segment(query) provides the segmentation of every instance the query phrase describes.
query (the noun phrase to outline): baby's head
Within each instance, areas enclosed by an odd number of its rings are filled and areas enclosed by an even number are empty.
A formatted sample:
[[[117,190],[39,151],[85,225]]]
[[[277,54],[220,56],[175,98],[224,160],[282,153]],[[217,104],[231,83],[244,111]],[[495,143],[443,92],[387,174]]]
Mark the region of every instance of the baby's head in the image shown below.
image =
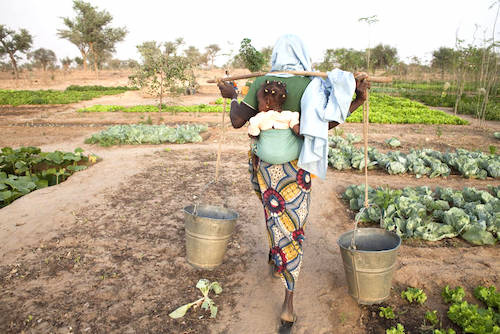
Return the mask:
[[[282,111],[282,106],[287,97],[286,84],[279,81],[271,81],[267,80],[267,81],[263,83],[257,93],[258,104],[258,108],[259,112],[263,112],[271,110]]]

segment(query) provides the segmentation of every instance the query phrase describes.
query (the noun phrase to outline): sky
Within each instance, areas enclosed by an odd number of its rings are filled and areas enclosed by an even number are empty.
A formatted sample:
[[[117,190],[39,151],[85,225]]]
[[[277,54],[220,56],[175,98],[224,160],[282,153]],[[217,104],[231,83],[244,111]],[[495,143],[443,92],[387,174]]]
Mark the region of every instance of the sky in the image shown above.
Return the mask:
[[[349,48],[360,50],[380,44],[388,45],[397,49],[400,60],[407,62],[413,55],[424,61],[430,61],[433,51],[441,47],[454,47],[457,36],[469,43],[482,40],[485,33],[488,37],[492,36],[497,7],[489,8],[496,0],[422,0],[418,1],[398,0],[366,0],[343,1],[329,0],[286,1],[250,0],[244,1],[208,0],[144,0],[138,1],[116,0],[86,0],[101,10],[106,9],[113,16],[112,27],[126,27],[128,33],[124,41],[117,44],[115,58],[140,60],[136,46],[145,41],[155,40],[159,42],[172,41],[179,37],[184,39],[186,47],[192,45],[203,51],[209,44],[217,44],[223,49],[215,64],[221,65],[232,55],[237,54],[242,38],[250,38],[257,49],[273,45],[279,36],[288,33],[296,34],[302,39],[309,51],[314,62],[322,61],[325,49],[338,48]],[[53,50],[59,58],[80,56],[77,48],[68,41],[57,37],[57,29],[64,29],[62,17],[74,18],[71,0],[0,0],[0,23],[12,29],[25,28],[34,36],[33,50],[43,47]],[[378,22],[369,25],[358,20],[373,15],[377,16]],[[499,39],[500,21],[495,30],[495,40]],[[475,32],[477,24],[480,28]]]

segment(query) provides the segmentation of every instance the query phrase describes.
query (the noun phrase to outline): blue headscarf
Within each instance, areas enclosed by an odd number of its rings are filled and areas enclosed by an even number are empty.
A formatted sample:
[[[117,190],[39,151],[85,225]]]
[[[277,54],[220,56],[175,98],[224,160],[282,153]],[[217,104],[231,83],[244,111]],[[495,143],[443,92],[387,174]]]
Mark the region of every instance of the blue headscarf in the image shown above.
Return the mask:
[[[312,69],[311,58],[301,39],[297,36],[292,34],[287,34],[280,37],[275,44],[272,54],[271,61],[272,69],[271,67],[271,72],[282,71],[311,71]]]

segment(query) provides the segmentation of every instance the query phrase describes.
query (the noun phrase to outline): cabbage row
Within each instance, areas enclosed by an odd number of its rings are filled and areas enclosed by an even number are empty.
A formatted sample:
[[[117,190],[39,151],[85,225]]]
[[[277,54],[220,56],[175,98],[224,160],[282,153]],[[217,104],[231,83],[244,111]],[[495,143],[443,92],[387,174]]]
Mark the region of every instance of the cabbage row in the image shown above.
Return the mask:
[[[365,185],[350,185],[342,195],[343,199],[349,203],[350,210],[357,211],[357,218],[363,222],[379,223],[381,227],[394,232],[403,238],[416,238],[431,241],[460,236],[467,241],[476,245],[493,245],[500,239],[500,186],[490,187],[488,191],[467,187],[462,190],[456,190],[437,187],[433,192],[428,186],[412,187],[407,187],[403,189],[394,189],[379,187],[375,189],[370,187],[368,192],[369,202],[373,205],[364,210]]]
[[[484,179],[489,176],[495,178],[500,177],[500,156],[497,154],[488,154],[478,151],[474,152],[463,149],[457,149],[453,152],[442,152],[429,149],[412,149],[409,153],[405,153],[397,151],[390,151],[386,153],[381,153],[376,148],[368,147],[368,168],[371,169],[377,168],[385,170],[390,174],[403,174],[408,173],[413,174],[418,178],[426,175],[431,178],[439,176],[447,177],[453,171],[467,178],[473,178]],[[365,165],[364,156],[364,148],[360,149],[352,145],[358,138],[349,137],[345,139],[339,136],[333,136],[329,138],[330,145],[328,162],[330,166],[338,170],[353,169],[363,170]]]
[[[150,144],[173,143],[190,143],[202,141],[201,132],[207,131],[208,127],[205,125],[180,125],[174,128],[163,125],[148,125],[141,124],[137,125],[120,125],[112,126],[103,131],[93,135],[84,142],[88,144],[94,144],[98,143],[102,146],[109,146],[123,144]]]

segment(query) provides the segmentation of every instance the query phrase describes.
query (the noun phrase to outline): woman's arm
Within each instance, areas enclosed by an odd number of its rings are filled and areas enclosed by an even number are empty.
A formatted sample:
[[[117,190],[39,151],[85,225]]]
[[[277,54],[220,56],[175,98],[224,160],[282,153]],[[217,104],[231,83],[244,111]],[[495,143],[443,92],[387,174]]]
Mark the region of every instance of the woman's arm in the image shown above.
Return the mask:
[[[354,74],[356,82],[356,87],[355,91],[356,97],[351,103],[349,109],[349,113],[351,114],[365,102],[368,94],[367,91],[371,86],[366,73],[362,72],[359,72]],[[333,121],[329,123],[329,129],[336,127],[340,123]]]
[[[233,128],[240,128],[252,117],[254,116],[259,112],[244,103],[240,103],[236,100],[238,95],[235,90],[234,87],[224,82],[219,82],[218,86],[221,92],[222,98],[231,98],[230,117]]]

